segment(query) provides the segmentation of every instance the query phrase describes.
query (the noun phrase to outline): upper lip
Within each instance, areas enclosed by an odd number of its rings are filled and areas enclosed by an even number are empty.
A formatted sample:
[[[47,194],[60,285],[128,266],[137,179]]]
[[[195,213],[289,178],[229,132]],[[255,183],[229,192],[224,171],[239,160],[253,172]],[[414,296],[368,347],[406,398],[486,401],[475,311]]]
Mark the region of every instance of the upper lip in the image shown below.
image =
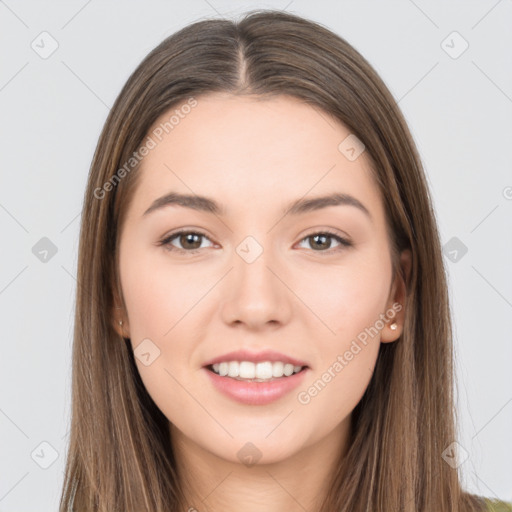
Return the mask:
[[[308,366],[306,362],[297,359],[281,353],[271,350],[265,350],[258,352],[252,352],[248,350],[238,350],[236,351],[230,352],[214,358],[206,362],[203,366],[209,366],[218,363],[232,361],[248,361],[256,363],[265,361],[276,362],[280,361],[286,364],[287,363],[304,367]]]

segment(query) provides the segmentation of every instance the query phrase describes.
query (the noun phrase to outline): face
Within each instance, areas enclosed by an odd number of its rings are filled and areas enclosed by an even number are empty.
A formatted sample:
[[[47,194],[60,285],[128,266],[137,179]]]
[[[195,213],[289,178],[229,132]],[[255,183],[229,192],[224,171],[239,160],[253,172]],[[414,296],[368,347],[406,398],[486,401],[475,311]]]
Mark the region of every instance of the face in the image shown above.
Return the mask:
[[[373,180],[365,151],[359,156],[350,150],[350,131],[327,114],[289,97],[260,100],[216,94],[197,98],[197,105],[166,134],[143,158],[139,182],[122,227],[119,262],[121,289],[126,307],[122,335],[130,337],[139,373],[150,396],[173,425],[174,433],[210,454],[236,463],[253,454],[262,463],[280,461],[348,428],[350,417],[371,379],[380,344],[396,340],[401,333],[403,312],[403,282],[392,280],[392,264],[382,199]],[[270,382],[248,382],[254,370],[261,377],[276,375]],[[217,375],[205,366],[216,359],[220,373],[231,372],[228,376]],[[288,367],[304,367],[296,375],[277,377]],[[352,200],[310,201],[335,194]],[[172,111],[157,120],[149,135],[164,122],[168,121]],[[192,199],[177,200],[178,195],[188,195]],[[245,354],[224,356],[236,350]]]

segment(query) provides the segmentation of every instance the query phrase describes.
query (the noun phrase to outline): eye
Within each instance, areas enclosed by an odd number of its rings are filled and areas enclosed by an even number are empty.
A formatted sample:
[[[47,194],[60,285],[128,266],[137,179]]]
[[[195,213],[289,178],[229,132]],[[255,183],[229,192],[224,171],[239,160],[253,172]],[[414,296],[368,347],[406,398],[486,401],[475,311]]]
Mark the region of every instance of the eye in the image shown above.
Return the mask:
[[[210,240],[204,233],[193,231],[181,230],[171,234],[158,243],[159,246],[164,246],[166,250],[192,254],[199,252],[203,248],[201,239]],[[315,252],[329,253],[336,252],[344,247],[350,247],[354,244],[348,240],[328,230],[325,230],[320,232],[316,232],[309,235],[302,239],[300,243],[307,241],[312,241],[311,246]],[[331,250],[333,238],[337,242],[339,247],[333,251]],[[172,243],[176,240],[182,247],[177,247]]]
[[[335,233],[328,230],[324,230],[326,231],[316,232],[311,234],[302,239],[300,243],[307,241],[313,242],[310,244],[314,251],[318,252],[329,253],[336,252],[343,249],[345,247],[350,247],[354,244],[346,239],[341,237]],[[328,251],[328,249],[331,249],[332,243],[333,238],[339,245],[339,247],[333,251]]]
[[[182,230],[171,234],[157,244],[163,246],[170,251],[174,251],[190,253],[197,253],[201,248],[201,238],[209,240],[204,233]],[[177,247],[171,243],[175,240],[181,245],[181,247]]]

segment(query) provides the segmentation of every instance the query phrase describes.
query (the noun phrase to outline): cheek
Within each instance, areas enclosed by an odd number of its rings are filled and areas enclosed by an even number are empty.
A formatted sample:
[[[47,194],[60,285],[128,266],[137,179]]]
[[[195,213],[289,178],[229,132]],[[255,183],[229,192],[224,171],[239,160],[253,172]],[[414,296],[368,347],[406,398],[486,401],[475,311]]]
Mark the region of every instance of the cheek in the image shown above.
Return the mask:
[[[125,251],[121,253],[120,266],[121,283],[129,320],[130,339],[138,370],[146,389],[162,411],[167,414],[172,414],[172,410],[166,411],[168,396],[173,396],[174,406],[179,408],[187,404],[176,403],[185,398],[178,382],[184,382],[190,366],[190,356],[195,344],[192,338],[196,335],[190,333],[190,322],[196,311],[195,306],[205,291],[204,280],[190,279],[190,272],[186,273],[165,264],[164,259],[154,251],[140,250],[126,242]],[[190,391],[193,384],[187,384]]]
[[[168,342],[179,328],[183,320],[187,323],[187,315],[200,301],[205,292],[214,281],[211,271],[202,273],[183,266],[170,265],[163,248],[147,250],[138,249],[134,243],[133,250],[129,250],[127,241],[126,250],[122,255],[120,263],[121,282],[129,319],[132,342],[146,338],[155,338],[160,344]]]
[[[297,393],[298,412],[305,421],[316,423],[320,420],[318,427],[318,434],[329,432],[342,422],[348,418],[363,396],[371,379],[378,353],[379,345],[375,344],[363,348],[348,361],[342,353],[340,358],[333,357],[326,366],[312,376]]]
[[[180,269],[165,263],[165,259],[155,251],[142,250],[126,242],[125,251],[121,253],[120,266],[121,283],[129,320],[130,337],[136,365],[145,388],[157,406],[171,422],[180,424],[180,411],[187,410],[187,417],[201,424],[201,408],[191,407],[190,395],[183,391],[183,385],[194,397],[200,393],[195,381],[190,378],[190,355],[194,348],[194,335],[190,331],[190,324],[196,311],[194,307],[205,292],[205,279],[191,279],[191,272],[180,272]]]
[[[343,350],[346,341],[354,337],[374,325],[380,314],[384,313],[388,297],[391,277],[391,268],[389,259],[376,257],[377,252],[373,250],[371,254],[356,254],[341,265],[334,267],[317,268],[315,272],[302,273],[300,288],[304,301],[309,308],[324,325],[319,324],[318,328],[326,341],[325,352],[329,353],[334,349]]]
[[[380,332],[383,326],[382,316],[385,312],[391,277],[391,269],[389,260],[376,258],[372,255],[358,255],[352,263],[336,269],[329,268],[324,275],[320,271],[303,282],[303,294],[309,298],[308,305],[321,321],[315,319],[318,335],[314,336],[315,350],[319,357],[310,379],[302,388],[303,395],[298,397],[298,401],[312,410],[317,408],[319,415],[323,409],[331,411],[329,417],[334,421],[346,415],[357,405],[371,379],[380,347]],[[314,332],[312,323],[309,332]]]

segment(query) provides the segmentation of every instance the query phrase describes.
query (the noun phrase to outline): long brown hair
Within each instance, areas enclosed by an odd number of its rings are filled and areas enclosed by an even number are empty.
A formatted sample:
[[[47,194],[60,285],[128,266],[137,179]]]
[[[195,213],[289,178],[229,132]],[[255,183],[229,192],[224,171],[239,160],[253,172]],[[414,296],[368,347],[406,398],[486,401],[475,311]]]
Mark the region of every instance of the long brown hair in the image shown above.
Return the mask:
[[[213,92],[261,96],[290,95],[339,120],[362,141],[373,164],[373,173],[384,202],[395,272],[400,272],[397,255],[406,247],[412,252],[412,269],[407,285],[407,308],[403,333],[396,343],[382,344],[371,383],[353,412],[353,429],[348,452],[334,475],[322,510],[360,512],[452,512],[484,510],[481,498],[462,491],[458,470],[443,460],[443,451],[456,439],[455,414],[452,385],[453,363],[451,323],[446,278],[434,211],[419,155],[404,119],[392,95],[370,64],[346,41],[319,24],[281,11],[259,10],[248,13],[238,22],[221,19],[202,20],[179,30],[152,50],[128,79],[108,116],[94,155],[84,199],[79,249],[72,377],[72,416],[69,447],[60,511],[175,511],[184,503],[169,434],[169,421],[150,398],[139,376],[129,344],[113,328],[114,305],[119,287],[118,264],[118,242],[125,211],[136,186],[138,163],[133,155],[145,142],[155,120],[170,109]]]

